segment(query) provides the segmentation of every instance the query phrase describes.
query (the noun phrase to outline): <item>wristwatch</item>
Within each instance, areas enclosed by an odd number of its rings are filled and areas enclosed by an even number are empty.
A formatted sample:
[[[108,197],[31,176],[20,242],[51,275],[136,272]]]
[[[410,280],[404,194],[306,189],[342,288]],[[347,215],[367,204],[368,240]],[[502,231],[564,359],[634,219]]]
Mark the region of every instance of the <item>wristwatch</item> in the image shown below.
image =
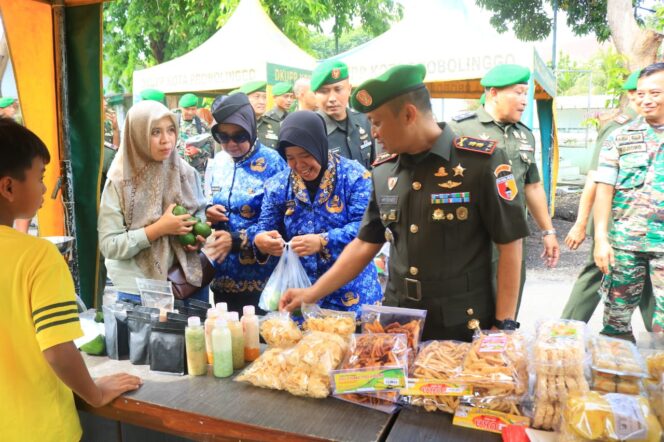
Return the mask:
[[[495,320],[494,322],[494,326],[499,329],[502,330],[516,330],[520,328],[520,323],[511,319],[508,318],[503,320]]]
[[[541,232],[541,236],[544,237],[550,235],[556,235],[556,230],[554,229],[550,229],[548,230],[542,230]]]

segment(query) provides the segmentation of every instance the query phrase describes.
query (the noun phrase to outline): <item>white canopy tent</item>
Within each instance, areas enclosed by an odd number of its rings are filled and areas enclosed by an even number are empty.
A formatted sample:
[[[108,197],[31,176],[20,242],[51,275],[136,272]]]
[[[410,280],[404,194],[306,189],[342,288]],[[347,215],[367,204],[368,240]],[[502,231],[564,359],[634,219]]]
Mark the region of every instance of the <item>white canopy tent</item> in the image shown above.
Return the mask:
[[[315,59],[292,42],[276,27],[260,4],[259,0],[242,0],[225,25],[204,43],[190,52],[172,60],[153,67],[133,72],[133,89],[135,93],[147,88],[154,88],[169,93],[228,90],[236,88],[245,82],[257,80],[268,80],[268,64],[285,64],[289,67],[309,71],[315,66]]]

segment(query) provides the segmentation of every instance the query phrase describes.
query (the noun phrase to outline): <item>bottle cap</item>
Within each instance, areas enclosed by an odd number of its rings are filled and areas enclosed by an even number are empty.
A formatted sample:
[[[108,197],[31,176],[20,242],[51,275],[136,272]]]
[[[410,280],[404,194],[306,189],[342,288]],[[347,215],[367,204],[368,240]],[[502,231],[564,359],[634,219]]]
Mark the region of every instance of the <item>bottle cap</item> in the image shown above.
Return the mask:
[[[201,322],[200,317],[196,316],[191,316],[189,317],[188,318],[188,326],[191,327],[197,327],[201,325]]]
[[[228,312],[226,316],[226,319],[229,321],[239,321],[239,313],[237,312]]]
[[[251,316],[255,315],[255,307],[252,305],[247,305],[243,307],[243,316]]]
[[[227,320],[225,319],[220,318],[215,321],[215,327],[227,327]]]
[[[228,311],[228,307],[226,302],[221,302],[216,304],[216,309],[220,312],[226,312]]]

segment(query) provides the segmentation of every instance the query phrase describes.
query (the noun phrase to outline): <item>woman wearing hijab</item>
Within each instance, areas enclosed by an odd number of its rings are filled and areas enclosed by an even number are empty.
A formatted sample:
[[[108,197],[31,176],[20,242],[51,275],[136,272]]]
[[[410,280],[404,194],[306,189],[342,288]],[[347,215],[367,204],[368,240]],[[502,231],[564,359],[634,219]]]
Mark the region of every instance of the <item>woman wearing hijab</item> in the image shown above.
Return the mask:
[[[153,101],[143,101],[133,106],[128,112],[120,148],[108,173],[107,180],[101,199],[98,223],[100,249],[104,257],[109,276],[118,292],[118,299],[140,301],[136,278],[166,280],[170,267],[177,262],[182,267],[188,283],[201,287],[202,271],[197,246],[182,246],[177,237],[190,232],[195,222],[189,221],[190,215],[174,215],[172,211],[176,204],[184,206],[189,213],[199,216],[204,214],[205,202],[197,172],[177,155],[175,148],[178,131],[177,118],[163,104]],[[213,232],[214,250],[218,250],[226,243],[230,243],[230,236],[225,232]],[[208,292],[206,286],[193,296],[208,301]],[[198,242],[205,242],[204,238],[198,236]],[[217,252],[212,258],[219,257]]]
[[[215,302],[226,302],[230,311],[242,311],[243,305],[254,305],[257,309],[259,298],[274,266],[259,265],[256,259],[252,245],[247,238],[246,230],[258,221],[261,211],[265,181],[286,168],[286,164],[276,151],[262,145],[257,138],[256,118],[252,107],[246,95],[241,92],[233,95],[220,97],[213,103],[212,112],[217,123],[211,129],[213,136],[227,154],[215,161],[209,175],[212,198],[212,205],[207,208],[207,219],[212,222],[215,228],[229,230],[233,241],[223,253],[228,253],[227,258],[221,263],[215,265],[216,277],[211,286],[215,297]]]
[[[290,115],[282,122],[278,144],[278,152],[288,163],[290,170],[283,171],[267,182],[261,215],[255,230],[254,244],[262,254],[280,256],[283,251],[284,241],[289,242],[292,250],[298,254],[312,283],[330,268],[347,244],[355,238],[372,190],[370,172],[357,162],[329,153],[324,120],[312,111],[299,111]],[[375,266],[368,267],[355,279],[337,291],[322,299],[320,305],[325,308],[358,312],[363,304],[381,303],[382,297]]]

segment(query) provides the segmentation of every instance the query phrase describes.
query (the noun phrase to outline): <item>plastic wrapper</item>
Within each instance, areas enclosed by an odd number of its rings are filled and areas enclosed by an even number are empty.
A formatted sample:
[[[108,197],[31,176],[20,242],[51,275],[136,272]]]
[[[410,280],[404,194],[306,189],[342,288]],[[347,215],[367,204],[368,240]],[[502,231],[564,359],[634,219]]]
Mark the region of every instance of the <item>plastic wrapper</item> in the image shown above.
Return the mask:
[[[349,351],[347,356],[341,368],[345,370],[360,370],[368,368],[397,367],[403,368],[407,371],[407,338],[405,335],[382,333],[368,334],[353,335],[351,339]]]
[[[284,251],[266,284],[259,301],[258,307],[265,311],[277,311],[281,297],[289,288],[306,288],[312,285],[301,262],[299,257],[291,248],[289,242],[284,246]]]
[[[635,345],[628,341],[601,336],[593,339],[591,347],[592,353],[592,390],[609,393],[640,394],[644,392],[643,379],[649,376],[644,360]]]
[[[107,354],[110,359],[120,359],[129,355],[129,334],[127,318],[127,312],[132,310],[133,307],[129,304],[121,302],[102,306],[104,316],[105,342]]]
[[[295,322],[292,319],[288,313],[284,312],[270,312],[260,321],[260,334],[268,346],[273,347],[290,347],[298,343],[302,338],[302,333]]]
[[[304,318],[304,322],[303,326],[305,330],[314,331],[319,331],[332,333],[347,337],[355,333],[356,327],[356,317],[354,312],[323,309],[315,304],[307,304],[302,307],[302,313]]]
[[[394,307],[370,305],[363,305],[361,312],[361,324],[362,333],[382,333],[405,334],[408,339],[407,344],[410,351],[410,361],[413,361],[421,340],[427,311],[423,310]]]
[[[648,395],[652,409],[659,421],[661,426],[664,428],[664,377],[660,377],[660,381],[647,380],[647,389]]]
[[[142,305],[148,307],[157,308],[164,314],[167,312],[172,312],[174,309],[174,299],[171,282],[167,281],[138,278],[136,278]]]
[[[562,421],[559,441],[564,442],[591,441],[637,441],[658,442],[662,436],[662,428],[645,397],[617,394],[601,394],[597,392],[589,392],[583,395],[570,394],[564,404],[562,411]]]
[[[391,414],[396,412],[399,408],[397,401],[398,394],[395,392],[387,392],[385,393],[378,393],[374,395],[362,394],[345,394],[335,395],[334,397],[341,400],[358,405],[373,409],[384,413]]]
[[[589,386],[584,376],[585,367],[587,363],[586,350],[586,324],[580,321],[566,320],[546,320],[536,324],[537,334],[533,347],[533,367],[536,375],[534,389],[533,420],[532,424],[534,428],[552,430],[559,425],[562,403],[570,392],[583,394],[589,391]]]
[[[419,390],[445,389],[449,392],[449,388],[442,387],[438,382],[449,384],[450,388],[464,389],[464,385],[455,385],[455,376],[461,371],[463,362],[471,344],[457,341],[430,341],[421,344],[419,352],[409,371],[409,387],[414,385],[418,382],[425,381],[429,384]],[[429,412],[438,411],[454,414],[460,402],[458,390],[453,395],[447,394],[413,394],[404,399],[404,403],[423,408]]]
[[[664,373],[664,352],[656,352],[647,356],[646,361],[648,372],[652,380],[661,380]]]
[[[309,332],[293,347],[288,349],[276,348],[269,349],[265,352],[236,378],[237,381],[247,382],[259,387],[284,390],[294,395],[318,398],[327,397],[330,393],[330,380],[329,373],[339,366],[347,349],[348,343],[340,336],[335,334],[322,332]]]
[[[492,331],[485,331],[475,336],[463,363],[463,368],[456,381],[472,385],[476,395],[495,397],[503,395],[510,396],[521,396],[526,393],[528,384],[527,355],[524,336],[518,332]]]

